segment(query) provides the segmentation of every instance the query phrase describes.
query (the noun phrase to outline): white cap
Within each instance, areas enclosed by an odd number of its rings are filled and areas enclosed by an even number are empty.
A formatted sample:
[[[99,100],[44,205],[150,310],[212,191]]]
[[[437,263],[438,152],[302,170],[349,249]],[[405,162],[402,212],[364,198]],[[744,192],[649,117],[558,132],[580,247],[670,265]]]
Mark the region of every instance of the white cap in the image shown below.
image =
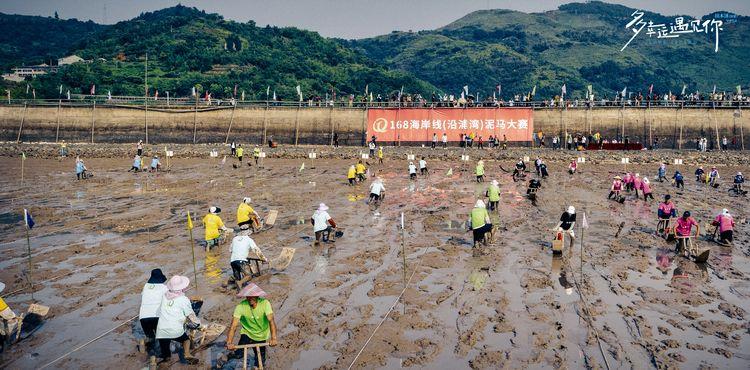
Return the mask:
[[[485,208],[485,203],[480,199],[481,200],[477,200],[477,202],[475,204],[475,208]]]
[[[571,214],[575,214],[575,207],[573,206],[569,206],[567,210],[568,213]]]
[[[244,197],[243,200],[244,203],[249,204],[251,203],[251,198],[249,197]]]

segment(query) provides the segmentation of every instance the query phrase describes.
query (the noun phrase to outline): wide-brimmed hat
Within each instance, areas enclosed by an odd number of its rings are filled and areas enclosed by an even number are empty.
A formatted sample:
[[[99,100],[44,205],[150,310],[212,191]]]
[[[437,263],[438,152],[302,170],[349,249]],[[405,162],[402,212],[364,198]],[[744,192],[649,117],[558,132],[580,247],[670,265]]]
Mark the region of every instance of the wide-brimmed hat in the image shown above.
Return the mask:
[[[323,203],[320,203],[318,209],[318,211],[326,211],[330,208],[328,206]]]
[[[147,283],[152,284],[162,284],[168,280],[161,270],[162,269],[152,269],[150,277]]]
[[[250,283],[244,287],[237,295],[237,297],[264,297],[268,294],[264,291],[254,283]]]
[[[221,212],[221,208],[213,206],[209,208],[209,213],[213,214],[217,214]]]
[[[477,200],[477,202],[475,204],[475,208],[485,208],[485,203],[480,199],[481,200]]]
[[[166,285],[170,291],[181,291],[189,286],[190,281],[188,277],[176,275],[170,278]]]
[[[623,179],[619,176],[615,176],[614,179],[620,180]]]

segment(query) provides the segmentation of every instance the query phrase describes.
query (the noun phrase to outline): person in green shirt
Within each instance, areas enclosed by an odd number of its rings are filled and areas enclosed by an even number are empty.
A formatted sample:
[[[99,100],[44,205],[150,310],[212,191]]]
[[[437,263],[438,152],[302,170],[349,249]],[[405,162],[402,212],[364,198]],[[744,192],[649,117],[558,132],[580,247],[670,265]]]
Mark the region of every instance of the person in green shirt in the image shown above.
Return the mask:
[[[235,307],[227,338],[226,348],[231,351],[237,349],[233,343],[234,337],[238,324],[241,324],[239,345],[262,343],[267,342],[269,346],[275,346],[277,343],[277,330],[270,301],[265,298],[267,294],[259,287],[253,283],[249,283],[236,296],[246,298]],[[266,346],[259,347],[262,363],[266,364]],[[259,362],[254,350],[248,348],[248,353],[252,354],[254,358],[254,366],[259,368]],[[242,359],[242,351],[237,350],[234,355]]]
[[[253,150],[253,156],[255,160],[255,164],[258,165],[258,163],[260,156],[261,151],[257,144]]]
[[[483,182],[484,180],[484,164],[483,160],[479,160],[476,167],[476,181],[479,182]]]
[[[489,211],[499,210],[500,191],[499,184],[497,180],[492,180],[491,184],[485,194],[489,199]]]
[[[242,163],[242,161],[244,153],[244,149],[243,149],[241,144],[240,143],[236,149],[236,155],[238,159],[239,162]]]
[[[480,242],[487,246],[487,241],[485,237],[485,233],[491,233],[493,225],[492,224],[488,213],[484,203],[482,200],[477,200],[475,206],[472,210],[470,216],[471,227],[473,234],[474,247]]]

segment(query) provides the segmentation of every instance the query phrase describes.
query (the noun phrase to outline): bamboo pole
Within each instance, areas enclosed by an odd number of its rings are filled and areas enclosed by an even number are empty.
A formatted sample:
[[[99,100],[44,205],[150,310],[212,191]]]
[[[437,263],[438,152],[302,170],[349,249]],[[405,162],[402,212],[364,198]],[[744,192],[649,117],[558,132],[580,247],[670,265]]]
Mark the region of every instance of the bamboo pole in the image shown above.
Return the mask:
[[[683,136],[684,116],[684,105],[683,105],[680,110],[681,117],[680,122],[680,136],[678,145],[678,149],[681,150],[682,150]]]
[[[405,213],[401,212],[401,243],[403,262],[403,276],[404,290],[407,286],[407,277],[406,279],[407,272],[407,268],[405,248],[405,231],[404,218],[404,214]],[[405,314],[406,305],[404,304],[403,309]],[[404,300],[405,301],[405,297]]]
[[[24,109],[23,109],[21,122],[19,128],[17,139],[17,143],[20,143],[22,131],[24,125],[26,112],[27,110],[27,103],[24,103]]]
[[[236,106],[236,102],[235,105],[233,107],[231,112],[229,125],[225,140],[225,144],[229,143],[228,142],[228,139],[230,134],[233,123],[233,117],[235,112]]]
[[[192,255],[192,259],[194,271],[194,278],[196,287],[196,291],[198,288],[198,284],[197,273],[195,253],[195,244],[192,231],[193,227],[192,228],[193,225],[191,217],[189,210],[187,214],[189,224],[188,225],[189,235],[190,239],[189,240],[191,247]]]
[[[333,123],[332,118],[333,107],[331,107],[329,111],[329,118],[330,136],[329,145],[332,146],[334,145],[334,139],[333,141],[334,133],[334,127]]]
[[[298,146],[299,132],[299,116],[300,106],[299,103],[295,114],[295,135],[294,146],[296,147]]]
[[[91,143],[94,143],[94,137],[95,119],[95,115],[96,101],[94,100],[92,108],[92,117],[91,136]]]
[[[713,110],[712,114],[712,117],[714,122],[716,139],[717,146],[717,150],[721,150],[721,143],[719,134],[718,123],[716,119],[715,102],[712,109]]]
[[[144,115],[145,137],[145,144],[147,145],[149,144],[148,125],[147,121],[148,103],[147,105],[148,99],[148,52],[145,55],[145,60],[144,83]]]
[[[33,278],[33,267],[31,253],[31,249],[29,233],[29,228],[27,224],[25,228],[26,230],[27,249],[28,255],[29,275],[29,279],[31,295],[32,301],[34,301],[34,294],[33,285],[34,287]],[[23,216],[26,217],[26,209]]]
[[[60,118],[61,103],[61,99],[58,100],[58,105],[56,117],[56,137],[55,142],[57,143],[59,138]]]
[[[261,148],[265,145],[267,137],[267,115],[269,107],[268,102],[267,102],[263,117],[263,124],[262,137]]]
[[[742,120],[740,120],[740,128],[741,150],[745,150],[744,140],[744,136],[743,131],[744,121]],[[740,113],[740,117],[742,117],[741,108],[739,108]]]

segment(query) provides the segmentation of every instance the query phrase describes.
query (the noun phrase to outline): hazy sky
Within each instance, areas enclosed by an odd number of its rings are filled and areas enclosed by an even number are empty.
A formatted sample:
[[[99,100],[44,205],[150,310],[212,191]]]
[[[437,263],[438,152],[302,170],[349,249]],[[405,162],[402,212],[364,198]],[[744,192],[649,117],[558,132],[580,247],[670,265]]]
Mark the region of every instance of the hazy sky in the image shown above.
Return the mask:
[[[432,29],[445,25],[475,10],[504,8],[528,12],[537,12],[555,9],[559,5],[572,1],[548,0],[323,0],[185,0],[179,1],[155,0],[1,0],[0,13],[52,16],[57,10],[61,18],[75,18],[109,24],[135,17],[141,13],[160,9],[180,3],[222,15],[226,18],[242,22],[253,20],[259,25],[293,26],[318,32],[324,36],[348,38],[361,38],[384,34],[394,30],[416,30]],[[636,8],[653,11],[666,15],[681,14],[699,16],[718,10],[724,10],[743,15],[750,15],[750,0],[612,0],[607,2],[617,3]]]

